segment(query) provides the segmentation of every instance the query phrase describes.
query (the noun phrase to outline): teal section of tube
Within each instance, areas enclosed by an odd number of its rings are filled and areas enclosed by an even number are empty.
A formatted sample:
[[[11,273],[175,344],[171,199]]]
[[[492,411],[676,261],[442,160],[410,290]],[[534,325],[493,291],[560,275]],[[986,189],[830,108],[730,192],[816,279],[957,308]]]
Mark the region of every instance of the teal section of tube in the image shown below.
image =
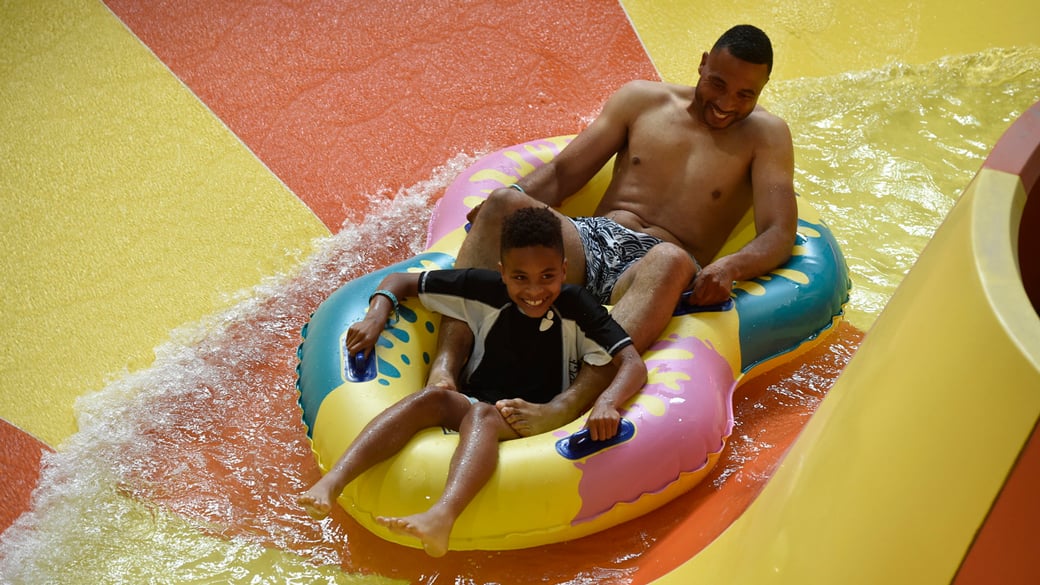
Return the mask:
[[[848,301],[851,284],[845,260],[830,229],[823,223],[816,224],[799,219],[800,232],[795,244],[804,248],[804,253],[795,255],[778,271],[752,281],[765,288],[765,294],[756,295],[737,288],[735,301],[740,323],[741,370],[746,373],[758,364],[796,348],[806,341],[813,339],[832,324],[834,317],[842,314],[844,304]],[[809,282],[802,283],[783,275],[784,270],[805,274]],[[820,234],[807,236],[801,232]]]
[[[345,284],[333,293],[320,305],[302,331],[303,341],[298,351],[299,360],[297,386],[299,393],[299,403],[303,411],[303,419],[310,436],[319,407],[329,393],[346,382],[341,355],[340,341],[343,334],[351,324],[362,319],[368,307],[369,298],[386,275],[397,272],[451,268],[454,263],[454,257],[440,252],[427,252],[377,271],[364,275]],[[416,317],[413,311],[401,315],[403,319],[414,321]]]

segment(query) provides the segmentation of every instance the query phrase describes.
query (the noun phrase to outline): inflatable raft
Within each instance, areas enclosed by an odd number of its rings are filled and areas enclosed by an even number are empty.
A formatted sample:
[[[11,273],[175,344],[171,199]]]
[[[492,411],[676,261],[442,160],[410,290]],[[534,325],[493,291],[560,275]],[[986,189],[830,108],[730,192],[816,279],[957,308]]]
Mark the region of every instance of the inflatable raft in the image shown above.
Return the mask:
[[[552,432],[502,443],[497,472],[457,521],[448,546],[454,550],[523,548],[573,539],[611,527],[663,505],[698,484],[713,468],[733,427],[732,394],[741,378],[792,356],[808,346],[841,317],[850,286],[845,263],[832,234],[806,202],[799,197],[799,233],[791,258],[783,267],[755,280],[736,283],[731,301],[709,310],[676,315],[644,356],[650,374],[645,388],[625,406],[621,431],[615,439],[600,443],[588,440],[581,418]],[[398,321],[384,331],[372,360],[362,362],[344,351],[346,329],[365,314],[370,296],[387,272],[450,268],[465,234],[465,214],[495,189],[509,185],[553,158],[573,138],[568,136],[530,142],[498,151],[478,161],[449,186],[430,223],[425,253],[349,282],[322,303],[303,330],[297,381],[303,418],[321,470],[329,469],[370,419],[402,397],[423,387],[436,345],[439,318],[412,298],[402,304]],[[440,496],[457,439],[456,434],[437,428],[419,433],[401,453],[368,471],[345,489],[338,503],[361,524],[384,539],[417,548],[419,541],[391,532],[375,522],[374,517],[410,515],[427,509]],[[562,208],[568,215],[591,215],[610,177],[606,168]],[[755,235],[750,212],[734,231],[720,255],[737,250]]]

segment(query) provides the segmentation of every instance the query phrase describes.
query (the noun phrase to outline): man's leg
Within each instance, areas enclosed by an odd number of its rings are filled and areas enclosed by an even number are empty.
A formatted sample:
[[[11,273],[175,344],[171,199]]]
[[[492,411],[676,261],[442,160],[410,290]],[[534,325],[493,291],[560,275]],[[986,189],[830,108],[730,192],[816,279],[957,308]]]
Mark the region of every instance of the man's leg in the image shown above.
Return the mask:
[[[505,422],[493,406],[477,402],[470,408],[459,427],[460,438],[450,464],[445,490],[437,502],[425,512],[405,517],[377,517],[375,521],[397,532],[412,535],[421,540],[427,553],[435,557],[443,556],[447,552],[450,534],[455,521],[484,485],[489,481],[497,466],[500,441],[517,438],[518,434]]]
[[[612,300],[615,304],[611,314],[632,338],[634,347],[641,353],[645,352],[658,337],[670,321],[683,291],[689,286],[697,272],[697,265],[683,249],[673,244],[663,243],[655,246],[642,258],[621,275],[612,293]]]
[[[321,519],[328,515],[335,501],[346,486],[366,470],[400,451],[414,435],[422,429],[438,426],[458,427],[471,406],[468,397],[457,392],[436,388],[427,388],[419,392],[407,396],[376,416],[365,428],[326,474],[308,490],[297,497],[297,503],[316,519]]]
[[[458,378],[471,353],[474,340],[472,333],[467,323],[442,314],[437,349],[432,360],[430,372],[428,379],[428,385],[451,390],[459,390]]]
[[[503,220],[509,215],[519,209],[529,207],[544,208],[545,204],[523,193],[508,188],[494,190],[480,207],[479,211],[467,235],[460,248],[455,265],[456,268],[477,268],[496,269],[500,260],[500,239]],[[566,257],[568,264],[567,283],[585,285],[585,262],[584,249],[576,229],[567,217],[554,211],[561,220]]]

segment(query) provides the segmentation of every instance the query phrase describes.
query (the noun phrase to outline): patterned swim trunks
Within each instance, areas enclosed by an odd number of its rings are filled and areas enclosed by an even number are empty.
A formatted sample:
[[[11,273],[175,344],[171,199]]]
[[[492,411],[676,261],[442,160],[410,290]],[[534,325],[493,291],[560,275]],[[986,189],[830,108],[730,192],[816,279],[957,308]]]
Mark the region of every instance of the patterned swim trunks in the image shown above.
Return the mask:
[[[621,274],[645,255],[654,246],[662,242],[659,238],[630,230],[605,217],[580,217],[571,219],[577,229],[585,251],[586,263],[586,288],[595,295],[602,304],[608,304],[613,289]]]

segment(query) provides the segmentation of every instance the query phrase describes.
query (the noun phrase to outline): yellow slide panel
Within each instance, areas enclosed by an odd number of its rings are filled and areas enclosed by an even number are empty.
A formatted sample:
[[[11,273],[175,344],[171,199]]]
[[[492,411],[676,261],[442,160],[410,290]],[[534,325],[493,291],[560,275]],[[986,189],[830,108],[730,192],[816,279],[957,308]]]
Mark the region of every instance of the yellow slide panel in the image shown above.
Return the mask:
[[[852,0],[811,0],[726,3],[684,0],[620,0],[663,80],[676,83],[691,84],[696,82],[699,59],[723,31],[736,24],[747,23],[762,27],[773,40],[776,61],[772,79],[827,76],[854,71],[872,70],[896,63],[927,63],[946,56],[968,54],[995,47],[1036,46],[1040,40],[1037,29],[1040,10],[1034,0],[1003,0],[998,3],[976,0],[952,3],[941,0],[863,2]]]
[[[659,582],[683,584],[708,575],[715,584],[770,583],[949,583],[1040,415],[1040,320],[1026,296],[1018,271],[1018,225],[1027,197],[1018,176],[984,168],[970,185],[890,301],[861,346],[758,499],[716,542]]]
[[[76,430],[72,406],[77,395],[103,386],[105,377],[150,365],[153,348],[168,338],[170,331],[230,305],[230,295],[295,264],[299,253],[328,231],[155,56],[148,51],[100,1],[63,0],[43,2],[5,2],[0,5],[0,194],[3,220],[0,224],[0,323],[0,416],[54,447]]]

